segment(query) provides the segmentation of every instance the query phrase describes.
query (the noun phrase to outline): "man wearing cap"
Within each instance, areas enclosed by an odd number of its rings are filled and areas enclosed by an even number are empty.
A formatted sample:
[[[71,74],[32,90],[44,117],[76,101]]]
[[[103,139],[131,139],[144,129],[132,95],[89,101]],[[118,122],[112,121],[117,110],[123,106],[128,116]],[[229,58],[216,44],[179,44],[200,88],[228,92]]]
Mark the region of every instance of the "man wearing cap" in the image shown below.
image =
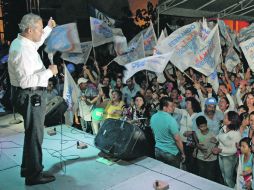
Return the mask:
[[[55,24],[51,17],[48,23],[48,26],[43,29],[42,17],[31,13],[24,15],[19,25],[21,32],[18,36],[12,43],[9,51],[8,70],[12,87],[12,101],[15,108],[23,117],[24,121],[25,134],[23,151],[23,155],[21,167],[21,177],[25,177],[25,185],[33,185],[47,183],[55,180],[55,176],[44,173],[43,171],[42,158],[42,144],[44,132],[44,124],[46,108],[46,88],[48,84],[48,79],[57,74],[58,72],[56,65],[50,65],[48,69],[45,68],[41,59],[37,51],[44,41],[49,35]]]
[[[91,122],[92,120],[92,115],[91,115],[94,105],[97,101],[99,97],[97,90],[95,87],[88,83],[88,79],[82,77],[78,79],[78,84],[80,91],[79,103],[78,114],[76,111],[75,116],[75,122],[76,124],[81,124],[82,128],[82,130],[86,132],[93,133],[92,128]],[[80,116],[80,123],[79,123],[78,116]]]
[[[221,125],[221,121],[222,122],[224,118],[224,114],[220,111],[216,110],[217,102],[217,100],[213,97],[210,98],[207,98],[205,102],[205,107],[204,111],[203,111],[198,114],[197,113],[197,117],[202,115],[203,117],[204,115],[207,120],[207,124],[209,129],[210,130],[216,135],[218,135]],[[195,131],[198,129],[196,123],[197,122],[193,122],[193,127]]]
[[[76,111],[74,116],[75,120],[75,124],[81,124],[82,128],[83,131],[88,132],[92,132],[88,130],[91,129],[91,109],[93,105],[89,103],[85,95],[86,91],[88,87],[88,83],[87,85],[88,79],[82,77],[78,79],[78,83],[77,81],[80,91],[80,95],[78,101],[79,105],[78,110],[78,114]],[[78,116],[80,116],[80,123],[78,117]]]

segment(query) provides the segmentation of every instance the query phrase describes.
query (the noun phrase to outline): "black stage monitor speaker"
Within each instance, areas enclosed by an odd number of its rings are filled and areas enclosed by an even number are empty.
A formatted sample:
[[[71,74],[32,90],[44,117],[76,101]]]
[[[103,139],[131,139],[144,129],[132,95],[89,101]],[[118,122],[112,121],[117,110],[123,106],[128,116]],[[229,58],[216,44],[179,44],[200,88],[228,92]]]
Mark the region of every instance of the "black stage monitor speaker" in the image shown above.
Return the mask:
[[[62,97],[58,96],[55,97],[47,103],[46,108],[45,123],[44,121],[45,126],[49,127],[50,126],[58,125],[64,123],[64,114],[68,107],[65,101]]]
[[[125,160],[129,160],[137,158],[142,156],[147,155],[148,149],[148,145],[144,132],[138,127],[130,124],[130,123],[119,120],[111,119],[107,119],[103,124],[100,129],[96,137],[95,138],[95,144],[98,149],[112,157],[121,159]]]

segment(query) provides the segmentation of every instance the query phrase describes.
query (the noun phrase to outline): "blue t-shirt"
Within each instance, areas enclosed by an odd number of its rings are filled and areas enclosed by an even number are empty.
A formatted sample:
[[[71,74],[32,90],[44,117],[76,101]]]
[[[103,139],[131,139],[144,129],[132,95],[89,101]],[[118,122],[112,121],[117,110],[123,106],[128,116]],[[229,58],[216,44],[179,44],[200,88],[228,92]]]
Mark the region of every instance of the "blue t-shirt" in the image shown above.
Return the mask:
[[[178,124],[175,119],[168,113],[163,111],[159,111],[153,115],[150,122],[152,130],[153,130],[155,139],[155,147],[158,148],[163,151],[171,154],[176,155],[178,154],[179,150],[176,144],[176,142],[174,138],[174,135],[179,134],[179,129]]]

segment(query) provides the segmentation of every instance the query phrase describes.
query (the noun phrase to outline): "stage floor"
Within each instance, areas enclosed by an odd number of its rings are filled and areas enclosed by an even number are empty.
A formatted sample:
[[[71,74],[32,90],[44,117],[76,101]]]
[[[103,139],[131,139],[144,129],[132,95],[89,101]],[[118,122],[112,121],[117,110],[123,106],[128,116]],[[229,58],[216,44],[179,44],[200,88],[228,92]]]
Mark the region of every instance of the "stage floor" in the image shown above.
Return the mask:
[[[94,136],[85,133],[65,125],[60,126],[56,126],[57,135],[49,136],[46,131],[50,129],[46,127],[43,144],[43,159],[44,169],[52,172],[56,177],[56,181],[43,185],[25,186],[24,179],[20,177],[20,166],[22,155],[22,150],[24,134],[23,123],[13,125],[9,125],[10,120],[14,119],[12,115],[0,116],[0,190],[28,190],[32,189],[41,190],[114,190],[153,190],[153,183],[157,180],[162,180],[168,182],[170,190],[190,190],[194,189],[215,190],[225,190],[230,188],[216,183],[176,168],[172,167],[154,159],[147,157],[143,157],[130,162],[122,161],[118,161],[112,165],[107,165],[97,161],[99,151],[94,145]],[[89,148],[83,149],[76,149],[77,140],[87,144]],[[19,114],[16,118],[22,119]]]

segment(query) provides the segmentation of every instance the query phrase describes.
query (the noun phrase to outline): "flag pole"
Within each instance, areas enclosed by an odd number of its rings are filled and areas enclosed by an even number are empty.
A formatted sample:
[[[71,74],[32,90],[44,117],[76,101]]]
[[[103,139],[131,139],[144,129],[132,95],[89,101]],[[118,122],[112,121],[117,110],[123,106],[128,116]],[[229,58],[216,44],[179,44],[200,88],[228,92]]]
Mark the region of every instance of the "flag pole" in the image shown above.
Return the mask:
[[[183,71],[183,74],[187,77],[193,82],[196,83],[194,81],[187,73]]]

